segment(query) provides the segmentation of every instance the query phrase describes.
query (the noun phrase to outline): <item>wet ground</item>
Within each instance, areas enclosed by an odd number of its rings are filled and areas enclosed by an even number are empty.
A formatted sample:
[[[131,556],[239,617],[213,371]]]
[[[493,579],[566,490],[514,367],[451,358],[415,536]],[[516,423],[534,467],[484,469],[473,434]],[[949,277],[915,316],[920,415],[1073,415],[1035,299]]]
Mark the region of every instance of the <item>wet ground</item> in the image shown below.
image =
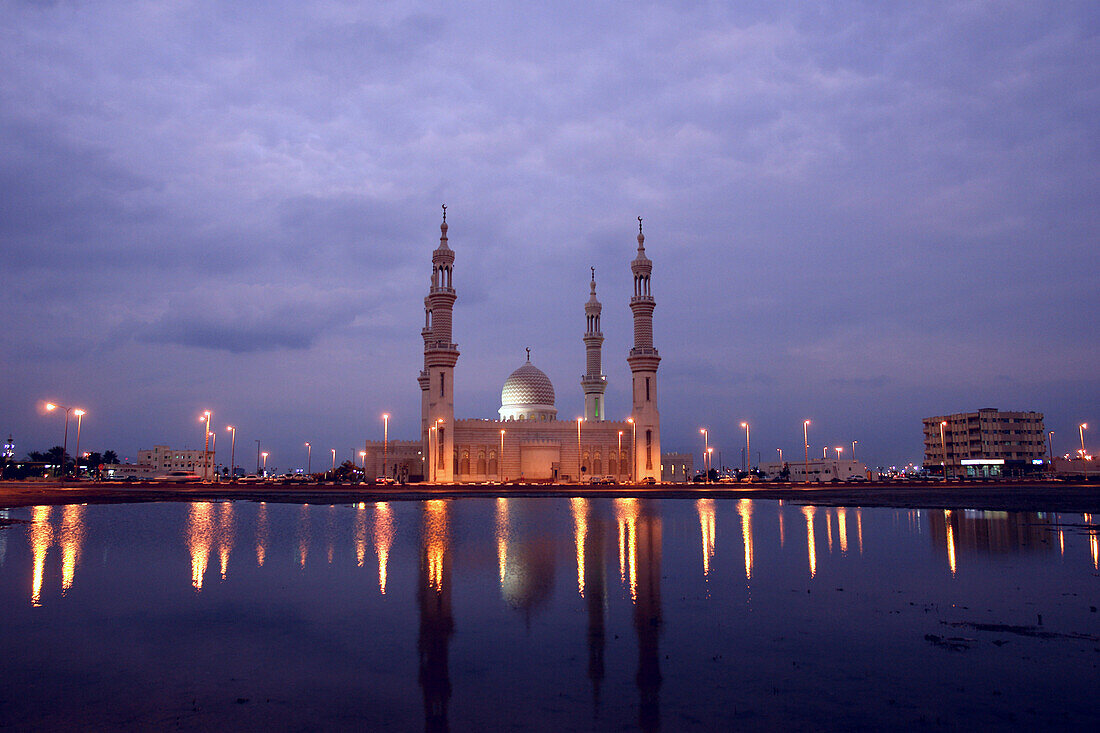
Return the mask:
[[[5,652],[0,659],[0,725],[23,729],[321,729],[712,730],[717,729],[1046,728],[1094,723],[1094,685],[1100,677],[1100,528],[1093,514],[837,506],[703,496],[699,498],[476,498],[331,504],[236,501],[36,506],[0,510],[0,608],[4,609]]]

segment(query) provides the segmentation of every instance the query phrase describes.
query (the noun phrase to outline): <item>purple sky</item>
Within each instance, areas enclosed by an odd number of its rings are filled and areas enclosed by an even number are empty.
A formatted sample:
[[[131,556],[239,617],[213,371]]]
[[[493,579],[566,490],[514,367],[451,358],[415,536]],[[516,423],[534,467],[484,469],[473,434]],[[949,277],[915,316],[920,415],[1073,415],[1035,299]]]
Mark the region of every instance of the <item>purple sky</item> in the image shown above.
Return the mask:
[[[200,410],[213,409],[215,428],[238,424],[238,457],[252,455],[259,437],[280,470],[305,464],[304,440],[346,458],[365,436],[381,438],[381,412],[392,413],[391,437],[414,437],[418,428],[422,309],[444,201],[456,263],[457,415],[495,417],[501,384],[532,346],[533,360],[555,382],[561,418],[582,413],[583,333],[589,266],[595,266],[602,301],[609,414],[627,415],[630,270],[638,214],[644,217],[653,273],[664,449],[701,450],[697,427],[707,424],[727,463],[740,463],[741,420],[752,422],[753,454],[801,453],[801,419],[811,418],[811,446],[859,444],[860,457],[876,465],[921,459],[920,417],[983,407],[1043,411],[1060,453],[1076,444],[1078,421],[1100,422],[1098,243],[1100,230],[1100,7],[1095,2],[575,3],[318,3],[7,2],[0,9],[0,294],[5,330],[0,359],[0,433],[13,433],[21,452],[59,443],[62,422],[38,407],[44,398],[89,409],[82,447],[131,454],[154,443],[198,447]]]

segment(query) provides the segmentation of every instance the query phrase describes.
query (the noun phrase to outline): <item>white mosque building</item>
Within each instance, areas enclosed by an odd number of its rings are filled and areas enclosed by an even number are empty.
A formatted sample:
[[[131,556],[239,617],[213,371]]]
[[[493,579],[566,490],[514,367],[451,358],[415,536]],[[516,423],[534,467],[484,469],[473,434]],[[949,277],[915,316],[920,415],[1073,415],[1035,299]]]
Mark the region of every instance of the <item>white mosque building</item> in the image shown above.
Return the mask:
[[[585,482],[594,476],[611,476],[619,482],[661,480],[660,424],[657,397],[657,373],[660,357],[653,344],[652,319],[655,303],[650,287],[652,261],[646,256],[640,216],[636,256],[630,264],[635,288],[629,302],[634,321],[634,345],[627,358],[632,372],[633,400],[631,417],[624,421],[607,421],[604,394],[608,381],[602,370],[601,304],[597,298],[594,269],[585,310],[586,373],[580,378],[584,399],[584,419],[557,420],[556,393],[550,380],[529,358],[504,381],[497,420],[455,418],[454,411],[454,373],[460,353],[452,340],[452,314],[457,295],[453,281],[455,253],[449,246],[445,206],[439,247],[433,252],[431,282],[425,305],[423,368],[418,379],[422,397],[421,440],[413,441],[367,442],[364,466],[369,475],[388,475],[439,483],[472,483],[489,481]]]

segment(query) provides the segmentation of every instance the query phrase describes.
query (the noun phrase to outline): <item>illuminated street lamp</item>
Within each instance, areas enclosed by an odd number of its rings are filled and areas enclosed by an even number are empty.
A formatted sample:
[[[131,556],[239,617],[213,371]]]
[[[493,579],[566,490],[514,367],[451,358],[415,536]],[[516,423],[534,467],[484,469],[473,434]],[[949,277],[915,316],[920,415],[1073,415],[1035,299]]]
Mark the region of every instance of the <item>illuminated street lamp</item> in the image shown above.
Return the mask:
[[[67,451],[67,432],[70,412],[75,408],[69,407],[65,407],[48,401],[45,405],[45,409],[51,412],[58,409],[64,410],[65,414],[65,418],[62,451],[59,470],[63,477],[65,468],[65,455]]]
[[[230,478],[231,480],[235,479],[235,438],[236,428],[233,426],[226,426],[227,431],[231,432],[231,463]]]
[[[1048,456],[1050,463],[1050,467],[1053,471],[1053,463],[1052,440],[1055,431],[1048,431]]]
[[[747,474],[751,468],[751,459],[749,435],[750,431],[749,424],[746,422],[742,422],[741,427],[745,429],[746,437],[746,445],[744,466]]]
[[[782,448],[777,448],[777,450],[779,458],[779,463],[782,464],[783,462],[783,455]]]
[[[365,462],[366,455],[366,451],[359,451],[359,455],[361,459],[362,465],[363,477],[365,481],[366,478],[366,460]]]
[[[947,421],[941,421],[940,425],[941,441],[941,447],[943,459],[943,474],[945,481],[947,477],[947,457],[945,439],[945,429],[947,425]]]
[[[851,444],[852,448],[852,460],[854,461],[856,458],[856,446],[858,442],[858,440],[853,440]]]
[[[710,479],[709,473],[710,469],[709,460],[710,460],[709,437],[709,430],[706,428],[700,428],[699,432],[704,436],[704,469],[706,473],[706,482],[709,483]]]
[[[198,421],[204,423],[204,443],[203,466],[203,481],[208,480],[209,457],[210,443],[210,423],[212,415],[211,411],[207,410],[199,416]]]
[[[804,430],[804,476],[807,483],[809,482],[808,461],[808,427],[811,423],[810,419],[806,419],[803,424]]]
[[[1081,444],[1081,454],[1082,456],[1084,476],[1084,480],[1086,483],[1088,479],[1087,474],[1087,466],[1088,456],[1085,448],[1084,435],[1084,431],[1089,428],[1087,423],[1082,423],[1079,425],[1079,429]]]
[[[581,425],[583,421],[583,417],[579,417],[576,419],[577,425],[577,437],[578,459],[578,484],[582,477],[582,471],[583,467],[582,465],[581,442]]]
[[[335,480],[336,460],[336,449],[331,449],[332,459],[332,476]]]
[[[707,455],[707,464],[712,466],[712,462],[714,447],[707,447],[706,451]],[[709,471],[708,469],[707,479],[709,484]]]
[[[627,420],[632,426],[633,430],[631,447],[632,451],[631,464],[631,478],[632,482],[637,482],[637,455],[636,444],[637,426],[633,417],[628,417]]]
[[[307,476],[311,474],[311,449],[312,447],[310,442],[306,442],[304,447],[307,447]]]
[[[835,449],[837,456],[837,461],[839,461],[843,448],[841,447],[836,447]]]
[[[503,470],[504,448],[505,429],[500,429],[500,451],[498,457],[498,478],[503,484],[504,478]]]
[[[263,475],[266,476],[266,464],[269,453],[267,452],[261,452],[262,460],[262,467]]]
[[[80,447],[81,428],[82,416],[87,413],[81,409],[74,409],[73,414],[77,416],[78,421],[76,442],[74,464],[74,476],[78,477],[80,473],[79,461],[80,453]]]
[[[622,460],[622,453],[621,446],[623,434],[621,429],[618,433],[618,450],[616,458],[617,460],[617,473],[620,477],[623,473],[621,464]],[[618,477],[616,477],[616,482],[618,481]]]
[[[383,471],[383,475],[388,475],[388,422],[390,417],[388,413],[384,413],[382,416],[384,423],[384,450]]]

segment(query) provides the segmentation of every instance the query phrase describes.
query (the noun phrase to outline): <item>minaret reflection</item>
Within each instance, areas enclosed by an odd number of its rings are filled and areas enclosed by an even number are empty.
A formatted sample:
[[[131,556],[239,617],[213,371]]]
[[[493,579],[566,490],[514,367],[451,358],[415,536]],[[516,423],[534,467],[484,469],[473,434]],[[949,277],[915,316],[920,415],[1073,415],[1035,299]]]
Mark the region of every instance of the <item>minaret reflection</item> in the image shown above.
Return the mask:
[[[53,541],[53,530],[50,521],[52,506],[37,506],[32,509],[32,522],[29,528],[29,542],[31,547],[33,560],[32,590],[31,601],[33,607],[41,607],[41,593],[45,562],[49,549]]]
[[[585,592],[586,576],[585,572],[586,540],[588,529],[588,501],[583,498],[571,498],[570,502],[574,521],[574,535],[576,555],[577,579],[578,593],[584,598]]]
[[[220,504],[219,512],[218,535],[217,539],[220,565],[220,574],[223,581],[227,578],[228,563],[234,540],[234,524],[233,505],[227,501]]]
[[[586,601],[588,620],[588,675],[592,684],[594,717],[598,716],[600,687],[605,674],[604,662],[605,636],[606,573],[605,560],[605,522],[599,519],[593,519],[586,524],[583,559],[586,584]]]
[[[301,568],[305,567],[310,545],[311,533],[309,510],[310,508],[309,504],[303,504],[300,509],[299,516],[299,521],[297,530],[298,548],[298,561]]]
[[[806,519],[807,531],[808,555],[809,570],[811,578],[816,577],[816,554],[814,528],[814,516],[815,508],[811,506],[803,506],[802,511]]]
[[[257,518],[256,535],[255,539],[257,563],[258,567],[262,567],[265,561],[269,527],[267,515],[266,502],[261,502],[258,507]]]
[[[496,514],[495,533],[497,545],[498,571],[500,584],[503,591],[507,568],[508,550],[508,544],[510,537],[509,500],[500,496],[496,501]]]
[[[448,649],[453,627],[449,563],[446,557],[449,547],[448,507],[445,501],[434,500],[424,502],[419,581],[416,587],[420,618],[418,643],[419,659],[419,682],[422,689],[425,718],[425,730],[430,731],[444,731],[448,729],[447,708],[451,692],[448,663]]]
[[[85,532],[83,517],[86,508],[81,505],[66,505],[62,511],[62,521],[60,533],[60,543],[62,554],[62,592],[64,596],[72,586],[75,572],[82,548]]]
[[[715,507],[713,499],[697,499],[696,506],[700,522],[702,549],[702,556],[704,580],[709,580],[710,561],[714,557],[716,541],[715,524]]]
[[[743,537],[745,569],[746,580],[751,580],[753,564],[754,551],[751,518],[753,508],[751,499],[740,499],[738,506],[738,512],[741,518]]]
[[[647,503],[640,514],[636,513],[631,526],[631,534],[636,536],[636,542],[631,544],[631,556],[636,558],[636,585],[634,613],[634,621],[638,639],[639,660],[636,681],[639,692],[639,727],[644,731],[657,730],[660,726],[659,692],[662,679],[659,666],[658,638],[662,619],[660,588],[662,552],[662,520]]]
[[[393,511],[388,502],[375,502],[374,507],[374,518],[373,539],[375,550],[378,560],[378,576],[380,593],[385,596],[387,583],[388,559],[395,532],[395,525]]]
[[[618,524],[620,582],[629,584],[630,593],[632,601],[637,602],[637,537],[638,499],[626,498],[613,500]]]
[[[837,508],[836,510],[838,522],[838,531],[841,555],[848,553],[846,518],[846,508]]]
[[[355,524],[355,547],[357,567],[363,567],[365,562],[366,542],[366,507],[365,502],[360,502],[356,505]]]
[[[214,514],[213,505],[208,502],[195,502],[190,505],[187,526],[188,547],[191,555],[192,576],[191,580],[193,588],[201,593],[205,573],[208,565],[210,551],[214,537]]]

